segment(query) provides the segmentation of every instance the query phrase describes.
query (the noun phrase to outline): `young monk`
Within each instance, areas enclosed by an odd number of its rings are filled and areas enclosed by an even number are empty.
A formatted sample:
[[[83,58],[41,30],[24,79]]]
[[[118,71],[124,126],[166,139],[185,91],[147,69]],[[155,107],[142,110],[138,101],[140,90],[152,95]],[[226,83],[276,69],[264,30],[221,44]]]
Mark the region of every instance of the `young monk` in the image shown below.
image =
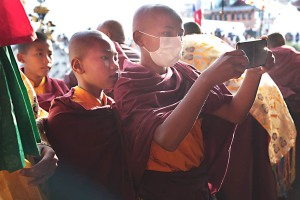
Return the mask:
[[[170,199],[175,200],[190,199],[188,200],[210,199],[210,193],[208,187],[208,179],[212,190],[218,190],[224,178],[228,161],[230,145],[235,125],[245,118],[253,102],[261,76],[264,71],[263,68],[248,70],[243,85],[236,95],[232,96],[222,83],[227,80],[239,76],[243,73],[248,62],[247,56],[241,50],[233,50],[224,54],[206,70],[201,74],[190,66],[178,61],[181,49],[181,38],[183,34],[182,19],[175,11],[165,5],[145,5],[138,9],[133,18],[133,39],[139,46],[141,50],[141,61],[137,64],[125,61],[124,72],[116,84],[114,90],[114,95],[122,126],[125,135],[130,137],[129,141],[132,149],[130,160],[133,166],[133,179],[140,199],[155,200]],[[274,61],[271,53],[268,52],[267,67],[272,65]]]
[[[54,199],[132,199],[132,189],[127,171],[126,160],[126,150],[124,146],[124,142],[120,134],[114,110],[112,106],[115,102],[102,91],[105,89],[112,89],[118,77],[118,57],[117,52],[113,43],[106,35],[98,31],[83,31],[74,34],[70,40],[69,50],[72,69],[78,81],[78,86],[74,87],[65,95],[54,100],[51,106],[46,127],[46,133],[50,143],[56,152],[59,158],[59,166],[54,179],[53,188]]]
[[[21,68],[22,71],[30,81],[37,95],[38,100],[40,107],[44,109],[45,111],[49,111],[50,104],[51,100],[58,96],[62,96],[64,94],[69,90],[67,86],[63,81],[48,77],[47,75],[52,65],[52,45],[50,41],[45,34],[36,31],[37,38],[34,42],[23,43],[18,45],[18,52],[17,56],[19,63],[20,61],[23,65]]]

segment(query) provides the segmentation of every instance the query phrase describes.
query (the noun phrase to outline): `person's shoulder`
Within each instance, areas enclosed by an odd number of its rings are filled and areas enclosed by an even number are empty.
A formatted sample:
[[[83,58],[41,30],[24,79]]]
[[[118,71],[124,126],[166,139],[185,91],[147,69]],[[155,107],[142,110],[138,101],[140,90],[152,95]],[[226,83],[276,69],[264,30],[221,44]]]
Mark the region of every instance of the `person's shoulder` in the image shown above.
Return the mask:
[[[196,68],[189,64],[182,61],[177,62],[174,66],[174,68],[186,73],[195,73],[200,74],[200,73]]]
[[[59,85],[60,88],[64,90],[64,92],[68,92],[69,90],[69,88],[66,83],[62,80],[55,78],[54,78],[47,76],[47,82],[48,80],[51,84],[51,82],[56,84]]]
[[[49,118],[53,119],[52,118],[58,115],[69,111],[71,107],[70,106],[71,102],[71,98],[73,93],[70,89],[70,91],[62,96],[55,97],[51,102],[51,105],[49,111]]]
[[[54,78],[48,77],[51,79],[54,81],[55,81],[60,84],[65,84],[64,81],[56,78]]]
[[[297,52],[295,48],[292,47],[287,45],[282,45],[284,46],[281,46],[270,49],[275,56],[276,56],[283,55],[281,56],[287,55],[300,53],[298,52]]]
[[[182,61],[178,61],[172,68],[174,69],[172,70],[175,70],[181,74],[181,76],[185,77],[185,79],[190,81],[193,82],[197,79],[200,74],[200,72],[195,68],[193,66],[186,63]]]
[[[74,90],[72,89],[70,90],[66,93],[64,95],[55,97],[52,102],[51,104],[61,104],[68,105],[71,100],[73,93],[74,95]]]
[[[131,60],[125,60],[124,63],[123,72],[125,73],[130,72],[128,73],[133,72],[140,72],[147,71],[147,68],[138,63],[130,61]]]

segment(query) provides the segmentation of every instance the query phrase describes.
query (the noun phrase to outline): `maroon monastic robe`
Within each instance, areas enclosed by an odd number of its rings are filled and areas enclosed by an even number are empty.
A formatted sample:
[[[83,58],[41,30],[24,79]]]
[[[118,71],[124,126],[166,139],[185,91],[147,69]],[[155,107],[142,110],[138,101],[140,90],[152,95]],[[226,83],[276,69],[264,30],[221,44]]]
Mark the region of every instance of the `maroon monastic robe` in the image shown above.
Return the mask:
[[[59,159],[59,165],[53,179],[52,189],[53,199],[119,199],[119,195],[124,199],[133,199],[134,194],[132,189],[130,180],[126,158],[127,157],[123,137],[120,133],[118,122],[114,109],[110,106],[104,106],[100,108],[89,110],[84,109],[81,105],[71,100],[74,88],[65,95],[54,100],[51,106],[46,127],[47,136]]]
[[[237,126],[233,143],[231,149],[230,161],[229,164],[227,174],[221,189],[218,193],[217,200],[276,200],[277,198],[276,181],[270,160],[268,151],[269,141],[270,140],[268,132],[259,123],[252,115],[248,115],[244,121]]]
[[[215,86],[211,91],[200,115],[203,119],[202,127],[205,147],[205,161],[197,168],[192,169],[187,172],[174,172],[168,173],[145,170],[149,156],[153,135],[155,130],[166,118],[171,113],[186,94],[199,75],[200,73],[192,67],[180,62],[173,67],[168,68],[165,78],[140,65],[125,61],[124,72],[114,88],[114,95],[118,112],[120,116],[122,128],[127,137],[129,137],[129,144],[132,148],[130,159],[133,166],[133,174],[135,185],[145,199],[190,199],[206,199],[201,192],[205,186],[206,177],[207,175],[213,192],[219,189],[226,172],[230,151],[229,151],[234,131],[236,126],[226,121],[210,115],[213,111],[217,109],[222,105],[231,101],[232,96],[224,85]],[[189,109],[188,104],[185,109]]]
[[[300,112],[300,52],[298,52],[294,49],[290,47],[286,46],[279,46],[281,47],[271,48],[272,52],[275,58],[275,64],[273,68],[268,71],[268,73],[274,81],[278,86],[283,96],[291,111],[296,112]]]
[[[40,107],[47,111],[49,111],[50,105],[52,100],[56,97],[62,96],[62,95],[66,94],[69,90],[69,89],[65,83],[63,81],[46,76],[45,87],[45,93],[43,94],[38,94],[37,96],[39,104]]]

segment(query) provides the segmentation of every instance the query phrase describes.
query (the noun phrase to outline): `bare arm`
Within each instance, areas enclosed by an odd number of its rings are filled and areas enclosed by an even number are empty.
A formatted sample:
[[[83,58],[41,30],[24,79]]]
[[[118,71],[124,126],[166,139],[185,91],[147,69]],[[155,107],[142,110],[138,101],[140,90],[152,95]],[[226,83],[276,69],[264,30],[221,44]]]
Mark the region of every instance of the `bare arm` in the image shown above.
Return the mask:
[[[246,117],[254,102],[258,87],[260,82],[261,76],[265,71],[267,69],[272,67],[274,63],[274,58],[271,52],[269,50],[268,54],[266,67],[264,68],[258,67],[260,68],[249,69],[247,70],[245,78],[241,86],[236,94],[230,104],[225,104],[219,109],[213,113],[215,115],[228,120],[229,121],[234,123],[238,123],[242,121]]]
[[[234,50],[234,51],[226,53],[219,58],[217,62],[213,63],[211,67],[204,71],[195,82],[186,95],[174,110],[161,125],[156,128],[154,135],[154,141],[160,145],[163,148],[169,151],[174,151],[192,128],[202,108],[209,93],[213,86],[224,82],[234,77],[239,77],[244,71],[242,65],[246,65],[248,61],[243,52],[238,50]]]

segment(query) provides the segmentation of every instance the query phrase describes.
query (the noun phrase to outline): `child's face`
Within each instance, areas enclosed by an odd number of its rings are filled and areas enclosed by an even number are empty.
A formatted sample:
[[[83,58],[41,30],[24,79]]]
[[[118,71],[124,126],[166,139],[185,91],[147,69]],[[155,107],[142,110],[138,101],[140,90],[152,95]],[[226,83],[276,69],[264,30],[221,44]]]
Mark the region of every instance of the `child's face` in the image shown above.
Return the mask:
[[[96,91],[100,89],[112,89],[118,78],[118,71],[119,67],[118,62],[118,55],[116,50],[112,43],[108,43],[107,41],[103,40],[99,40],[94,42],[96,43],[86,51],[84,56],[81,60],[81,66],[84,71],[82,75],[83,80],[86,88],[87,89],[95,90]]]
[[[47,75],[49,71],[52,66],[52,46],[51,42],[37,41],[32,44],[27,50],[24,54],[20,53],[19,54],[21,59],[19,59],[24,65],[26,75],[28,75],[31,77],[43,77]]]

